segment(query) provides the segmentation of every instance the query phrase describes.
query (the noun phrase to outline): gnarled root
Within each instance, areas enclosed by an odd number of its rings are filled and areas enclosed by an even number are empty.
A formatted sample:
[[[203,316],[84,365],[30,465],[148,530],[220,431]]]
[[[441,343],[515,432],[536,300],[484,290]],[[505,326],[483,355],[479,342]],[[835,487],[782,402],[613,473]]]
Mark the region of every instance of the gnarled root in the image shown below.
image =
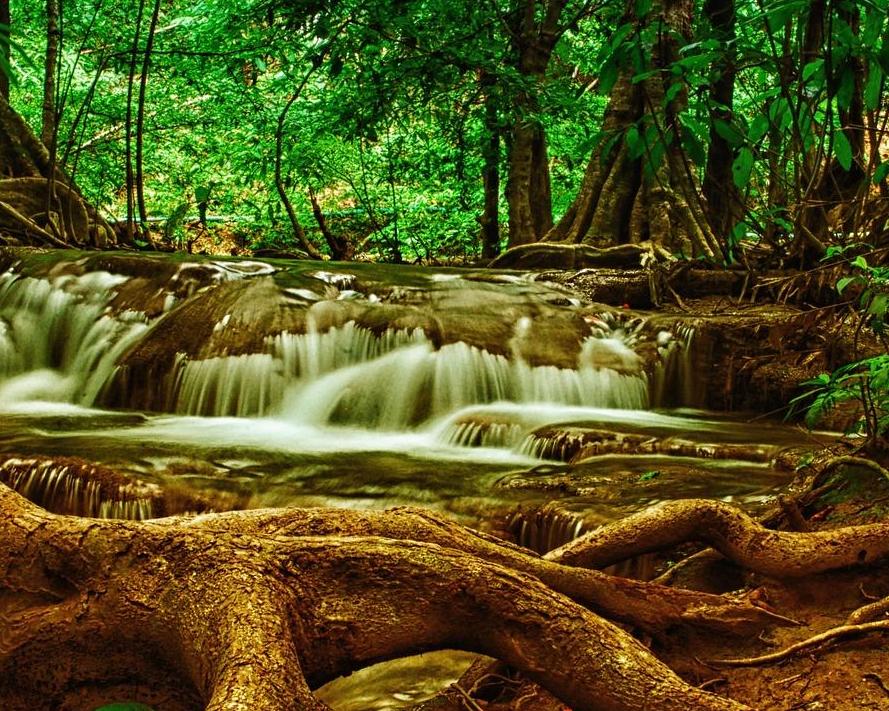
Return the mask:
[[[452,547],[369,535],[310,534],[290,535],[286,512],[255,514],[231,514],[143,523],[72,518],[48,514],[0,485],[0,608],[3,612],[0,657],[0,705],[8,709],[90,709],[115,698],[146,699],[166,709],[325,709],[309,692],[311,686],[375,661],[433,648],[458,648],[485,653],[509,662],[577,710],[700,709],[707,711],[739,711],[746,707],[687,685],[629,635],[529,575]],[[314,513],[314,526],[324,529],[324,518],[337,519],[337,510]],[[48,612],[25,612],[41,596]]]
[[[567,565],[590,567],[603,567],[640,554],[661,550],[689,541],[705,542],[734,562],[750,570],[778,578],[799,577],[877,561],[889,554],[889,523],[879,523],[815,532],[784,532],[767,529],[736,508],[720,502],[705,500],[681,500],[660,504],[589,533],[547,554],[547,559]]]
[[[92,205],[84,199],[70,179],[59,167],[22,117],[11,107],[4,97],[0,94],[0,245],[59,246],[63,247],[88,245],[100,248],[114,244],[116,240],[113,230]]]
[[[592,610],[609,618],[632,625],[650,634],[658,635],[675,626],[689,624],[725,633],[742,634],[754,632],[768,625],[787,621],[747,601],[674,588],[612,576],[600,572],[553,563],[529,551],[480,532],[460,526],[437,516],[426,510],[402,507],[380,512],[343,510],[334,515],[322,509],[263,510],[194,518],[188,525],[211,529],[221,526],[244,533],[267,533],[292,536],[317,535],[350,536],[378,536],[395,539],[421,541],[465,552],[487,561],[535,576],[548,586]]]

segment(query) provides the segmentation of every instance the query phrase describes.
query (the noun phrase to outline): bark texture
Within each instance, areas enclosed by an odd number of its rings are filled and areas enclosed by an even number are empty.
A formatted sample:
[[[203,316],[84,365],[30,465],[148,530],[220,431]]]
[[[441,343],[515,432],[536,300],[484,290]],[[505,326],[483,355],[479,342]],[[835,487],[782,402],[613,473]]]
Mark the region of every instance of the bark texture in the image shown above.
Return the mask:
[[[509,247],[540,241],[553,226],[550,174],[545,130],[537,114],[539,108],[537,99],[532,90],[518,92],[514,100],[516,112],[509,138],[506,194],[509,211]],[[520,0],[514,10],[511,23],[512,43],[516,69],[534,88],[542,85],[553,52],[564,30],[560,23],[560,18],[567,4],[566,0],[547,0],[541,3],[530,0]]]
[[[876,523],[816,532],[786,532],[767,529],[736,508],[722,502],[706,500],[681,500],[658,505],[583,536],[547,554],[546,559],[572,566],[604,567],[640,554],[665,549],[689,541],[706,542],[729,559],[747,569],[777,578],[795,578],[858,565],[870,564],[889,556],[889,523]]]
[[[720,245],[706,217],[697,185],[681,148],[680,140],[682,129],[678,114],[686,100],[682,92],[668,103],[666,93],[673,81],[671,73],[665,70],[634,83],[631,70],[624,70],[611,91],[602,130],[603,140],[591,157],[578,195],[559,223],[547,234],[547,239],[600,246],[651,241],[672,252],[712,257],[720,254]],[[652,50],[653,70],[667,67],[676,57],[678,37],[689,38],[693,4],[687,0],[666,0],[654,4],[648,22],[662,22],[671,31],[658,33],[659,38]],[[626,138],[634,127],[640,136],[635,149]],[[635,11],[631,10],[627,17],[633,19]]]
[[[502,564],[523,558],[526,567],[552,573],[561,568],[420,512],[360,513],[335,510],[281,510],[182,517],[139,523],[65,517],[45,512],[0,485],[0,703],[6,709],[90,709],[114,699],[131,698],[164,709],[325,709],[309,689],[335,676],[376,661],[427,649],[458,648],[483,652],[509,662],[578,711],[685,710],[739,711],[747,707],[686,684],[629,635],[523,570]]]

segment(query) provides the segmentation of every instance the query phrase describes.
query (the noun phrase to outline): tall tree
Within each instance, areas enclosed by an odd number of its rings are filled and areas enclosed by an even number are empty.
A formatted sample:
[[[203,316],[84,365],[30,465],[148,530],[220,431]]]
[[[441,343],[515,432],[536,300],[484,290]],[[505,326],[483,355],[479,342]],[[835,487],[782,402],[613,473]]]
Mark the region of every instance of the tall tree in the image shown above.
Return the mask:
[[[610,66],[612,84],[598,148],[592,154],[578,195],[559,223],[550,232],[547,239],[598,245],[612,245],[650,240],[670,251],[714,257],[722,251],[703,210],[699,187],[680,143],[683,133],[681,113],[687,102],[686,86],[675,78],[669,68],[677,58],[678,40],[690,41],[694,4],[693,0],[667,0],[652,3],[647,13],[636,13],[647,3],[630,2],[619,30],[627,40],[615,44],[620,53],[615,55]]]
[[[538,108],[534,92],[543,81],[554,50],[564,31],[560,21],[568,0],[547,0],[543,3],[533,0],[519,0],[514,10],[510,28],[515,67],[529,87],[515,95],[515,115],[509,141],[509,170],[506,191],[509,208],[509,245],[513,246],[540,240],[553,226],[551,189],[546,134],[537,112]]]
[[[45,145],[51,148],[56,134],[57,116],[56,107],[57,103],[56,80],[59,64],[59,50],[61,41],[60,18],[60,5],[59,0],[46,0],[46,16],[47,20],[46,37],[46,47],[44,69],[44,80],[41,139]]]
[[[135,180],[136,198],[140,223],[145,230],[148,218],[144,190],[144,136],[145,106],[148,77],[150,70],[155,37],[160,11],[160,0],[155,0],[149,24],[143,58],[140,77],[136,119],[135,154]]]
[[[710,140],[702,189],[706,202],[708,216],[715,232],[723,240],[731,233],[735,216],[739,212],[740,198],[733,176],[732,166],[738,154],[730,142],[719,130],[719,125],[730,125],[733,121],[734,96],[736,72],[736,15],[735,0],[704,0],[704,12],[711,26],[714,38],[719,42],[722,51],[712,71],[715,75],[710,90]]]
[[[10,5],[9,0],[0,0],[0,96],[9,99],[9,78],[8,73],[11,67],[11,56],[10,33],[11,22]]]

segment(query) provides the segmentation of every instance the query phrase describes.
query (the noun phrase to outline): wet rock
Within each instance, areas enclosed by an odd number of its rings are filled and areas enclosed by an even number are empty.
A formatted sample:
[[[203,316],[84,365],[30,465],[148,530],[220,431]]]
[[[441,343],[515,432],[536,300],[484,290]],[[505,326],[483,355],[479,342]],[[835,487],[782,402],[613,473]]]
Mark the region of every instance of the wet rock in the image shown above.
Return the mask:
[[[572,244],[549,242],[540,242],[515,247],[507,251],[492,261],[489,266],[493,268],[526,269],[568,269],[638,267],[641,263],[642,257],[651,251],[646,246],[630,244],[607,248],[598,248],[582,244]]]

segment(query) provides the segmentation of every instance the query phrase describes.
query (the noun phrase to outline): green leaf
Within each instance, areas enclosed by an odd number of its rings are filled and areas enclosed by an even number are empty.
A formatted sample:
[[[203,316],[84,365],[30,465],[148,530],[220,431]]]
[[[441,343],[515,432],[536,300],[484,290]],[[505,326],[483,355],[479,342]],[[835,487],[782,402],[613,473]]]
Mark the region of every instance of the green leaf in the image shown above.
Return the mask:
[[[732,147],[737,147],[744,144],[744,136],[731,124],[721,119],[717,119],[712,123],[717,134],[729,143]]]
[[[889,173],[889,160],[882,162],[875,170],[872,179],[873,184],[878,184],[886,178]]]
[[[837,292],[841,295],[846,288],[851,284],[863,281],[860,276],[851,276],[842,278],[838,281],[836,286]]]
[[[841,131],[837,131],[834,135],[834,154],[842,168],[846,171],[850,170],[853,158],[851,145],[845,134]]]
[[[836,90],[837,103],[840,109],[846,109],[850,107],[855,90],[855,73],[850,67],[846,66],[841,73],[839,83]]]
[[[635,74],[632,78],[632,83],[637,84],[642,82],[649,78],[650,78],[659,74],[661,70],[659,69],[655,69]]]
[[[824,58],[820,58],[807,63],[803,69],[802,77],[804,82],[808,81],[812,77],[820,73],[823,79]]]
[[[602,67],[599,74],[599,79],[597,87],[598,92],[603,96],[608,95],[618,79],[619,70],[617,65],[611,57]]]
[[[885,316],[887,311],[887,305],[889,305],[889,295],[882,293],[877,293],[870,302],[867,308],[867,313],[881,318]]]
[[[648,471],[644,473],[640,476],[638,480],[642,482],[650,481],[660,476],[660,472],[656,470],[651,470],[653,471]]]
[[[852,266],[857,267],[863,270],[868,270],[869,266],[867,261],[863,255],[858,255],[852,262]]]
[[[765,136],[768,131],[770,125],[767,116],[760,114],[752,120],[748,133],[748,138],[751,143],[755,143]]]
[[[665,93],[665,98],[664,100],[665,106],[671,103],[677,97],[684,87],[684,83],[680,81],[677,81],[672,83]]]
[[[200,203],[203,202],[208,202],[212,188],[206,185],[201,185],[196,187],[194,191],[195,197],[196,202]]]
[[[766,7],[765,18],[768,29],[771,33],[776,33],[784,27],[794,16],[797,12],[797,7],[798,3],[792,2],[779,2]]]
[[[877,109],[880,105],[881,92],[883,75],[882,67],[875,61],[870,61],[868,74],[863,93],[865,104],[867,109],[872,111]]]
[[[754,161],[753,152],[748,148],[742,148],[732,165],[733,182],[740,190],[748,184]]]
[[[632,159],[637,159],[645,152],[645,144],[641,136],[637,127],[633,125],[626,131],[626,141],[629,151],[629,157]]]
[[[707,158],[705,147],[694,132],[687,127],[683,126],[682,133],[682,146],[685,152],[698,167],[705,167]]]

